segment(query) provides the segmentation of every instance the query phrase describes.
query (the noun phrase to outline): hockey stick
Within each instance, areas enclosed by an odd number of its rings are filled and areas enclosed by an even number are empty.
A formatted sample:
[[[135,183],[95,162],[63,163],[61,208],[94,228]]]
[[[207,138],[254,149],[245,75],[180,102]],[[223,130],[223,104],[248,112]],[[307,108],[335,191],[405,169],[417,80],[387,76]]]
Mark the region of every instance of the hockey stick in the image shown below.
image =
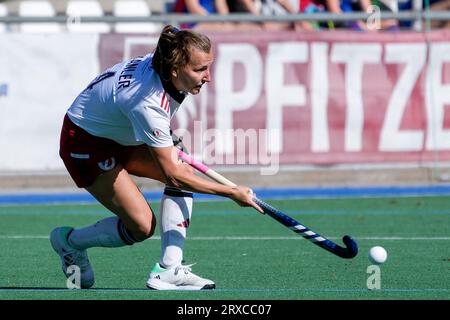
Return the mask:
[[[308,240],[322,248],[342,258],[350,259],[356,256],[358,252],[358,247],[355,241],[350,236],[346,235],[343,237],[343,241],[346,246],[345,248],[340,246],[328,239],[321,236],[275,208],[254,196],[254,202],[258,204],[263,210],[264,212],[277,221]],[[192,157],[179,149],[178,154],[179,158],[210,178],[219,183],[230,186],[235,186],[237,185],[221,175],[208,167],[192,158]]]

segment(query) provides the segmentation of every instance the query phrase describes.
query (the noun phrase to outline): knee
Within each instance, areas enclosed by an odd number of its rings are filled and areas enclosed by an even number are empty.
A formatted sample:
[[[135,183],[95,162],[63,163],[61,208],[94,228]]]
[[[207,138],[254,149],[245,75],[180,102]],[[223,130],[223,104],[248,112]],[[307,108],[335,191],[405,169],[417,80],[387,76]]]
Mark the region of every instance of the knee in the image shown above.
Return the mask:
[[[134,228],[131,231],[133,236],[136,241],[137,242],[141,242],[153,236],[154,232],[155,232],[156,222],[154,215],[152,215],[152,218],[140,223]]]

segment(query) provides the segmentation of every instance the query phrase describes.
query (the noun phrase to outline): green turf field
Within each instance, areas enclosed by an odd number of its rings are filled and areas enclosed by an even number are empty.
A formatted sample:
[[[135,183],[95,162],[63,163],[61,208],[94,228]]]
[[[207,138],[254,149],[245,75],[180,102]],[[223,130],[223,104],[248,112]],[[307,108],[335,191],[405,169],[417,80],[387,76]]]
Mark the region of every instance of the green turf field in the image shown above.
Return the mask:
[[[360,252],[356,258],[349,260],[339,258],[309,242],[267,216],[263,216],[248,208],[242,209],[230,201],[199,202],[194,204],[194,212],[185,249],[185,264],[196,263],[193,271],[216,282],[217,290],[207,292],[157,292],[144,289],[147,275],[152,265],[158,260],[160,251],[159,232],[153,239],[128,247],[114,249],[94,248],[89,250],[90,259],[96,274],[96,284],[89,290],[66,290],[66,280],[60,269],[59,257],[52,251],[48,238],[49,233],[55,226],[68,225],[78,227],[90,224],[110,214],[99,205],[64,205],[0,206],[0,299],[182,299],[220,300],[225,299],[273,299],[301,300],[308,299],[446,299],[450,299],[450,197],[404,197],[406,198],[281,200],[266,201],[318,233],[340,244],[342,235],[351,234],[359,245]],[[387,262],[380,267],[380,290],[367,290],[369,260],[366,256],[369,248],[378,244],[386,248],[389,256]],[[152,204],[153,209],[158,212],[158,204]]]

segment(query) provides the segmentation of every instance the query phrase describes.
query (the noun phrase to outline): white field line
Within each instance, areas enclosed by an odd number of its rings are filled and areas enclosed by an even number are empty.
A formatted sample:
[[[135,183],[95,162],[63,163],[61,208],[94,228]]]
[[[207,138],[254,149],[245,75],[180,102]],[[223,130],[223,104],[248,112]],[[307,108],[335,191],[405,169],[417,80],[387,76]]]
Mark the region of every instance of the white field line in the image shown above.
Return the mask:
[[[299,292],[308,293],[312,292],[327,293],[353,293],[357,292],[370,294],[370,290],[361,288],[354,288],[350,289],[342,288],[297,288],[231,288],[215,289],[213,294],[220,293],[234,292],[237,293],[248,293],[257,292],[270,293],[281,292],[292,293]],[[199,292],[195,291],[185,290],[176,292],[167,290],[152,290],[141,288],[94,288],[89,288],[89,292],[110,293],[126,293],[124,294],[142,293],[161,294],[169,292],[184,294],[186,292]],[[41,288],[37,287],[33,288],[29,287],[1,287],[0,292],[5,293],[22,293],[27,292],[38,293],[73,293],[75,294],[81,291],[60,287],[62,288]],[[449,288],[388,288],[386,289],[382,288],[375,291],[387,294],[405,294],[409,293],[413,294],[422,293],[443,293],[447,294],[450,290]]]
[[[297,240],[304,239],[300,236],[295,237],[271,236],[198,236],[196,237],[188,237],[187,240],[202,241],[219,241],[228,240],[232,241],[239,240]],[[450,237],[402,237],[398,236],[388,237],[376,236],[374,237],[352,237],[356,240],[375,240],[398,241],[412,241],[416,240],[433,241],[449,241]],[[18,239],[16,240],[27,239],[49,239],[49,235],[0,235],[0,240],[11,240]],[[160,236],[155,236],[149,239],[152,240],[160,240]],[[333,240],[339,240],[339,237],[328,237],[328,239]]]

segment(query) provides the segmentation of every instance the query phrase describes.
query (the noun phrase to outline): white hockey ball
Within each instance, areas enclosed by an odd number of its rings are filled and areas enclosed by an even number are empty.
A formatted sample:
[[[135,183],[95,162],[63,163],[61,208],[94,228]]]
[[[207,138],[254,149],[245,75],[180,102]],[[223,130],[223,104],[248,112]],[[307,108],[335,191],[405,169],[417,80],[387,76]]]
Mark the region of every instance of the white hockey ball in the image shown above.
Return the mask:
[[[387,259],[387,253],[386,251],[383,247],[379,246],[375,246],[370,249],[368,254],[368,258],[370,261],[371,262],[375,264],[380,264],[384,263]]]

